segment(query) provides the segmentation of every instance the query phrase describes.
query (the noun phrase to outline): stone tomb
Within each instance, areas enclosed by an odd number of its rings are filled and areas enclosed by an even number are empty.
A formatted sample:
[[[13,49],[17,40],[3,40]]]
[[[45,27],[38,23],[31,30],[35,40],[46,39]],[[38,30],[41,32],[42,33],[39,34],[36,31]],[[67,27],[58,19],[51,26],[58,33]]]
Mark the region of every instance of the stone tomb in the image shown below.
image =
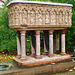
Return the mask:
[[[70,4],[53,3],[45,2],[28,1],[27,1],[14,1],[10,2],[7,6],[8,8],[9,22],[9,27],[13,29],[17,32],[17,57],[13,59],[13,61],[16,65],[21,66],[33,66],[45,64],[49,63],[56,62],[63,60],[70,59],[70,56],[66,54],[65,49],[65,32],[67,29],[67,28],[71,27],[72,10],[72,5]],[[58,31],[61,30],[61,51],[59,55],[55,54],[54,55],[53,48],[53,34],[54,30],[57,30]],[[32,41],[31,46],[31,56],[26,56],[26,50],[25,45],[26,45],[25,41],[26,31],[32,31],[29,33],[33,34],[31,36]],[[44,31],[44,55],[41,55],[40,52],[40,32],[41,30]],[[59,34],[57,31],[56,37],[56,50],[59,50]],[[47,34],[46,36],[47,32],[45,31],[49,31],[49,50],[49,52],[47,48],[48,46],[46,43],[47,41]],[[36,38],[35,36],[36,33]],[[36,43],[36,48],[35,46]]]

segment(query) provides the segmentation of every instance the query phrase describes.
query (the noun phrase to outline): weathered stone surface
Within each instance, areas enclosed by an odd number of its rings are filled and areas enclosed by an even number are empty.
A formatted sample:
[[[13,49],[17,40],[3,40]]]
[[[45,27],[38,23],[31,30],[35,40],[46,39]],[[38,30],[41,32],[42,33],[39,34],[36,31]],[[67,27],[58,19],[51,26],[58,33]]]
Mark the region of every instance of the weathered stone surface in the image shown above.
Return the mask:
[[[61,55],[65,55],[66,54],[65,49],[65,31],[67,30],[62,30],[61,39]]]
[[[46,4],[42,4],[42,1],[41,4],[36,2],[37,3],[28,3],[16,2],[14,3],[14,2],[9,5],[8,6],[9,23],[9,27],[12,28],[27,30],[40,30],[37,28],[41,28],[39,29],[43,30],[47,28],[48,31],[50,28],[61,29],[66,27],[68,27],[66,28],[71,27],[71,23],[72,11],[72,6],[65,6],[67,5],[63,6],[62,4],[57,5],[53,5],[49,4],[51,5],[44,3]]]
[[[53,53],[53,30],[50,30],[49,33],[49,55],[50,57],[54,56]]]

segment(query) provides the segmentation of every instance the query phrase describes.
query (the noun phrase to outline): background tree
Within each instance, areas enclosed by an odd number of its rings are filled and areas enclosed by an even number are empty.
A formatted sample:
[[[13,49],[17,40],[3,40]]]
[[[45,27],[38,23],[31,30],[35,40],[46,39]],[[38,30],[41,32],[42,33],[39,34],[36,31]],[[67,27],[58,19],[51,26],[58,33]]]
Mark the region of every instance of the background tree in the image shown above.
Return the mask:
[[[12,28],[11,30],[8,26],[9,21],[8,23],[8,10],[7,5],[11,0],[4,2],[3,8],[0,8],[0,52],[4,51],[6,53],[16,53],[16,48],[17,50],[16,46],[17,48],[16,44],[17,46],[16,39],[16,33]],[[36,1],[42,1],[53,2],[64,3],[68,3],[73,5],[73,9],[72,13],[73,11],[72,22],[72,27],[67,29],[66,34],[66,51],[71,51],[69,52],[73,51],[73,47],[71,47],[71,45],[75,45],[75,0],[33,0]],[[30,42],[27,42],[28,39],[29,40],[32,38],[30,36],[28,37],[26,37],[26,43],[27,41],[26,49],[27,49],[29,53],[31,48],[30,46]],[[43,34],[45,33],[41,32],[41,40],[43,40],[44,36],[43,38]],[[41,49],[42,49],[43,52],[43,45]],[[29,32],[26,33],[30,35]],[[42,44],[44,43],[42,42],[41,42]]]

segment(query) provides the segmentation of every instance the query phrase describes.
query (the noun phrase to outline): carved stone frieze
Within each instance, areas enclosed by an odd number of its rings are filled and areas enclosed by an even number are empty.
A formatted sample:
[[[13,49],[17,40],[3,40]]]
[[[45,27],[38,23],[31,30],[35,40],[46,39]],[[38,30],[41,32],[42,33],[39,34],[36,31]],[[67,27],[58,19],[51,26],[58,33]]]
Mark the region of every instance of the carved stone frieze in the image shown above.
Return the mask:
[[[20,3],[15,3],[8,6],[9,23],[10,28],[11,26],[14,27],[16,26],[21,27],[21,26],[28,27],[40,27],[38,26],[43,27],[61,27],[59,28],[64,27],[70,27],[71,25],[72,11],[72,7],[68,6],[62,6],[50,5],[34,4]]]

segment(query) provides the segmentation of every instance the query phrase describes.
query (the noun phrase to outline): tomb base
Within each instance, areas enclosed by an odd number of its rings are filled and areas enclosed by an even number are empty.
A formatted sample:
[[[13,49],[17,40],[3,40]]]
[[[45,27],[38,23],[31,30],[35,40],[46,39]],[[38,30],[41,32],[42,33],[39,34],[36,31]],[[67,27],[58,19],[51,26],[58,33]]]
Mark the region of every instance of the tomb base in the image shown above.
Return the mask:
[[[13,63],[19,67],[29,67],[42,65],[52,63],[60,62],[61,61],[70,60],[71,59],[70,55],[66,55],[62,56],[63,55],[57,55],[55,53],[53,57],[46,56],[44,55],[40,56],[43,58],[41,59],[37,59],[33,57],[29,56],[26,56],[26,60],[24,61],[20,61],[22,60],[18,58],[14,58],[13,60]]]

